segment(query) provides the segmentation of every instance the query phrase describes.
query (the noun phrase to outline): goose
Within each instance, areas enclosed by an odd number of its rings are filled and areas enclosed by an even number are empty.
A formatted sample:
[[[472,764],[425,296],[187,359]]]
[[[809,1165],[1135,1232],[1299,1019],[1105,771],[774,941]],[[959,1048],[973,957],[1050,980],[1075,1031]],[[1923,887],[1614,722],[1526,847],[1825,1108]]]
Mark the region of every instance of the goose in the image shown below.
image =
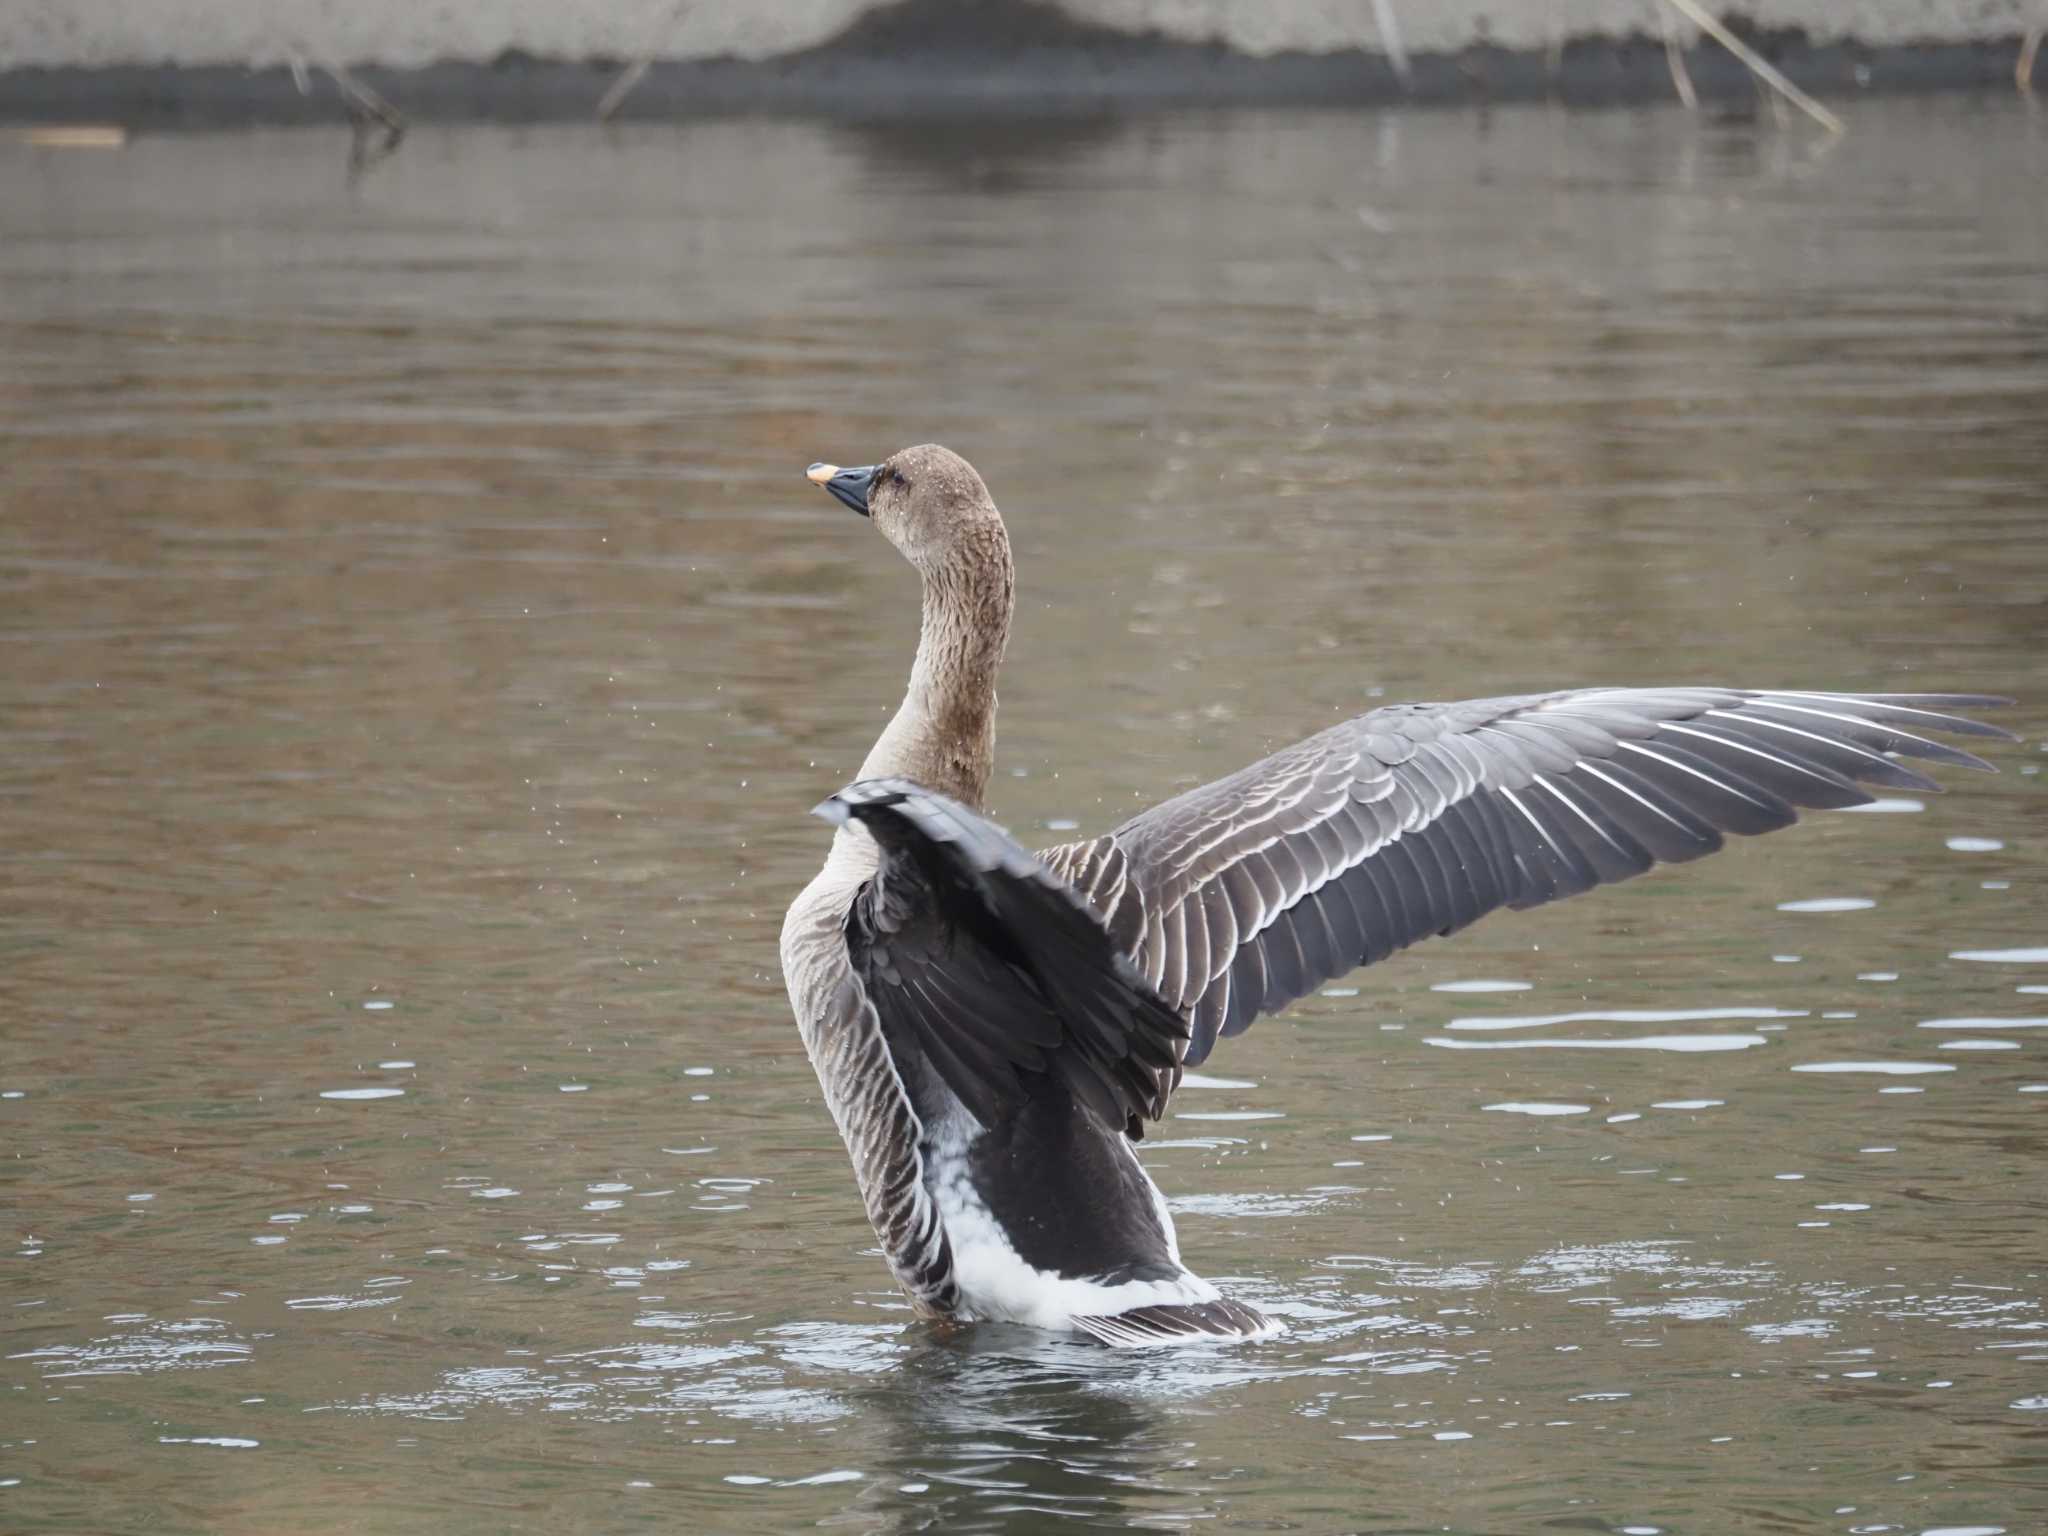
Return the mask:
[[[999,673],[1012,614],[1014,574],[1006,526],[979,473],[950,449],[926,443],[857,469],[813,464],[807,478],[874,524],[922,578],[921,631],[906,694],[853,781],[814,809],[836,828],[825,864],[788,909],[779,948],[794,1015],[889,1269],[918,1314],[951,1322],[1001,1321],[1082,1333],[1114,1347],[1269,1336],[1280,1324],[1189,1271],[1166,1202],[1133,1151],[1183,1077],[1226,1038],[1349,971],[1503,907],[1525,909],[1718,850],[1725,834],[1754,835],[1792,824],[1797,810],[1869,803],[1861,784],[1935,791],[1902,757],[1988,770],[1981,758],[1914,732],[2013,738],[1952,710],[2010,702],[1981,694],[1857,694],[1712,687],[1590,688],[1450,703],[1401,703],[1375,709],[1145,811],[1100,836],[1030,853],[985,816]]]

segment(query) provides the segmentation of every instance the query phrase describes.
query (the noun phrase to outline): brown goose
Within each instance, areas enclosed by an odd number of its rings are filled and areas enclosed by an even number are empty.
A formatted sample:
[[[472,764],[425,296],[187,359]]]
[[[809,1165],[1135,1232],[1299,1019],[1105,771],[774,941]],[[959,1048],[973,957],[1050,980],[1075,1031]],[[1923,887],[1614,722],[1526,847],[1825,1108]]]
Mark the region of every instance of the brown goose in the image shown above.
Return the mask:
[[[1932,792],[1937,786],[1900,757],[1989,769],[1978,757],[1913,733],[2009,734],[1948,711],[2007,702],[1982,695],[1861,695],[1706,687],[1593,689],[1374,710],[1138,815],[1104,836],[1029,854],[981,814],[993,757],[994,690],[1012,609],[1013,569],[1005,526],[977,471],[947,448],[923,444],[861,469],[813,465],[808,478],[872,521],[922,575],[922,632],[905,699],[852,783],[817,808],[839,827],[824,867],[788,910],[780,948],[796,1018],[893,1274],[923,1314],[1080,1330],[1113,1345],[1267,1334],[1277,1325],[1185,1269],[1167,1207],[1130,1147],[1213,1044],[1350,970],[1501,907],[1526,908],[1718,850],[1726,833],[1757,834],[1792,824],[1798,808],[1866,804],[1862,783]]]

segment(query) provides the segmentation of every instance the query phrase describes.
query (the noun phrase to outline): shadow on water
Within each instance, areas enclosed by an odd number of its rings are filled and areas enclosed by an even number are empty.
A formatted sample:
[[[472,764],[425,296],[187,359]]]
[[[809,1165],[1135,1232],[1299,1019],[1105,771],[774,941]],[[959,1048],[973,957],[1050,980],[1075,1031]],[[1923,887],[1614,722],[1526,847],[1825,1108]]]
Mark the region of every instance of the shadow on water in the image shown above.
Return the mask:
[[[1145,1399],[1145,1376],[1159,1367],[1117,1358],[1095,1345],[1018,1328],[986,1326],[942,1332],[915,1329],[894,1370],[852,1399],[854,1411],[882,1425],[890,1475],[869,1485],[846,1512],[884,1517],[891,1532],[1024,1532],[1043,1529],[1047,1521],[1125,1529],[1135,1517],[1171,1508],[1177,1498],[1174,1471],[1187,1457],[1167,1417]]]
[[[1127,1352],[1108,1350],[1086,1339],[995,1323],[943,1329],[919,1324],[901,1334],[889,1366],[843,1397],[848,1415],[875,1428],[876,1474],[846,1506],[840,1519],[894,1532],[1038,1532],[1054,1521],[1064,1528],[1175,1528],[1210,1517],[1219,1475],[1226,1481],[1240,1470],[1218,1456],[1201,1426],[1234,1412],[1245,1389],[1302,1377],[1343,1377],[1352,1369],[1322,1365],[1287,1347],[1226,1345]]]
[[[924,189],[999,196],[1041,189],[1059,171],[1138,129],[1130,119],[1109,115],[1058,116],[995,122],[966,117],[935,123],[895,119],[852,122],[834,127],[834,136],[854,149],[875,173],[915,175]]]

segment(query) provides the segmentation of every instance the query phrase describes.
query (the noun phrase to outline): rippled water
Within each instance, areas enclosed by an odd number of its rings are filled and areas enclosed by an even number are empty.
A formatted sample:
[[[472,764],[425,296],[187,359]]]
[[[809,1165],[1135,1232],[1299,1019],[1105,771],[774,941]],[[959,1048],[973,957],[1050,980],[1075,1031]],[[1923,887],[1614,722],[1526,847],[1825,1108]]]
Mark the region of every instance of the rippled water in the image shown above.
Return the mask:
[[[0,146],[0,901],[0,1526],[10,1530],[1046,1529],[1746,1531],[2039,1530],[2048,1519],[2044,729],[2048,710],[2048,120],[2001,101],[1860,108],[1845,142],[1667,112],[1257,116],[890,129],[757,122],[630,131],[426,130],[353,188],[328,133],[146,139],[104,157]],[[1582,902],[1487,923],[1343,983],[1220,1051],[1146,1150],[1198,1267],[1293,1325],[1275,1344],[1136,1359],[1018,1330],[932,1331],[890,1292],[774,973],[778,915],[826,845],[804,809],[849,776],[900,687],[915,627],[909,571],[799,473],[930,437],[972,456],[1011,517],[1023,574],[995,808],[1021,834],[1051,843],[1377,700],[1631,680],[2009,691],[2024,742],[1940,799],[1895,797]]]

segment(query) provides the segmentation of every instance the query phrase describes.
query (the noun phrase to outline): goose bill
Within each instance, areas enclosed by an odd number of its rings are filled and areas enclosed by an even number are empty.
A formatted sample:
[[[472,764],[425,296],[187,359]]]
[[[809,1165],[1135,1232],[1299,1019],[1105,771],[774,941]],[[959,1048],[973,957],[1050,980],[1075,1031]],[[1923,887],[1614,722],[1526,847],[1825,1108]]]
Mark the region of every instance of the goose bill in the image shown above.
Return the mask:
[[[819,485],[850,508],[864,516],[869,515],[868,496],[877,473],[877,466],[872,465],[850,468],[843,468],[825,463],[815,463],[807,470],[807,478],[813,483]]]

